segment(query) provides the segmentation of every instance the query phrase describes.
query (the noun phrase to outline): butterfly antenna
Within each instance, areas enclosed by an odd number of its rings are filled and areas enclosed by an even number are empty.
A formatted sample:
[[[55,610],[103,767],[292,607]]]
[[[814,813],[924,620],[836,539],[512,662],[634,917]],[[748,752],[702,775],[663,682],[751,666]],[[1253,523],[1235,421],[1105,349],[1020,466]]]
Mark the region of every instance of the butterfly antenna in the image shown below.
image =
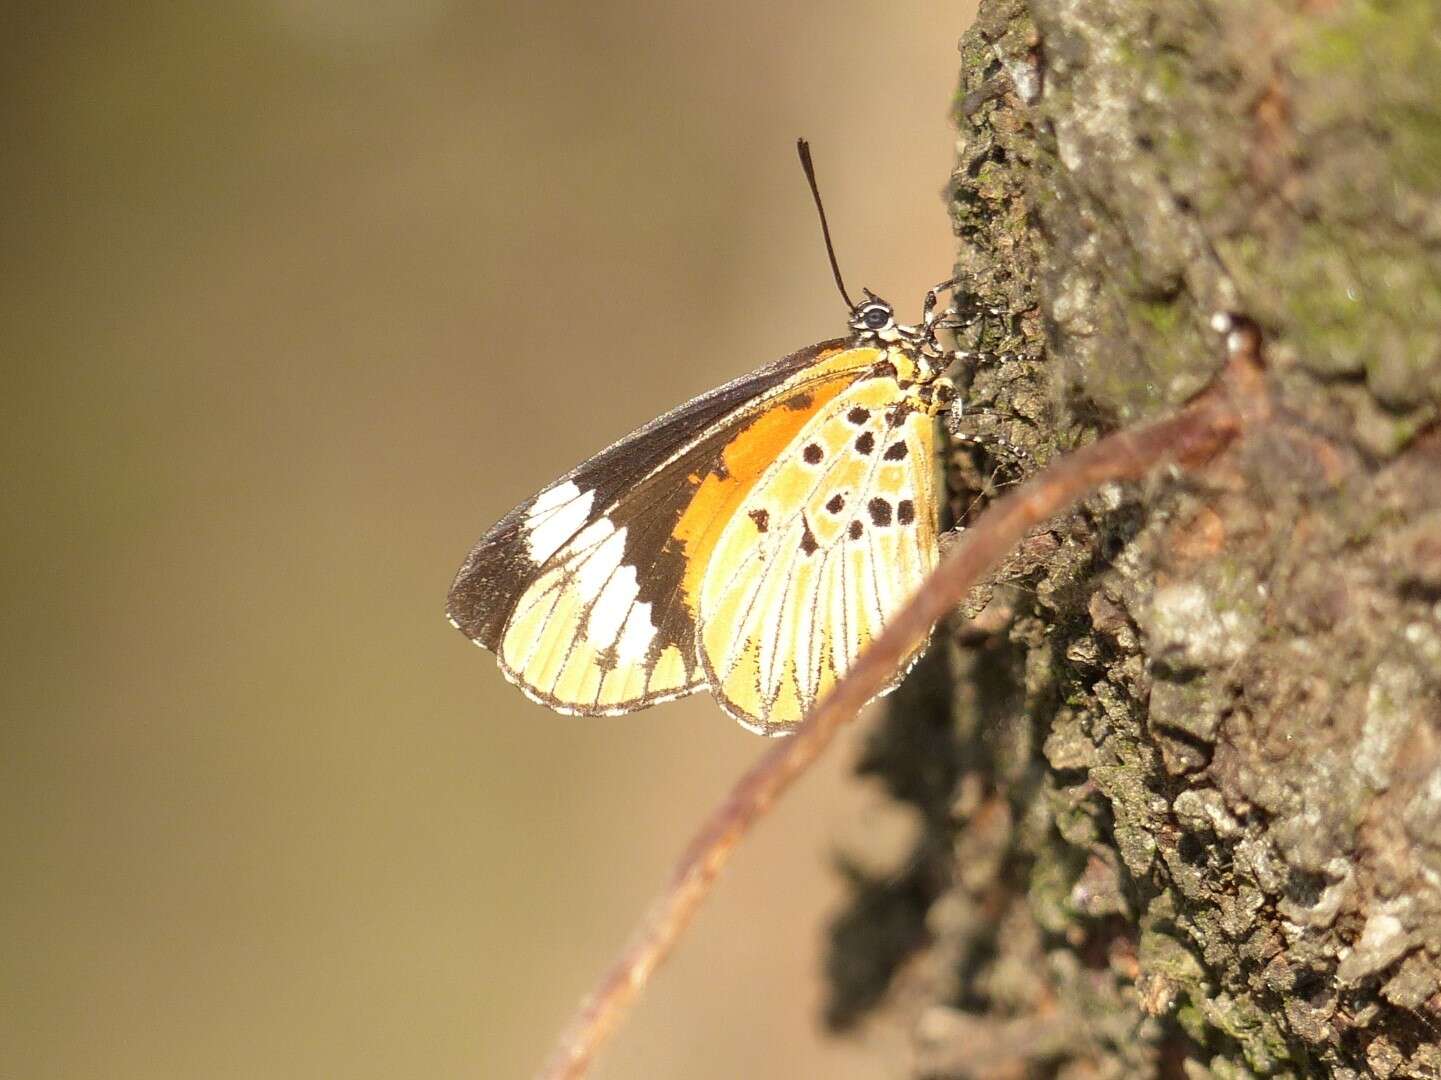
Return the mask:
[[[812,193],[820,220],[827,252],[836,285],[849,309],[854,310],[856,306],[850,297],[845,287],[834,249],[821,197],[819,191],[808,142],[803,137],[797,140],[797,148],[801,163]]]

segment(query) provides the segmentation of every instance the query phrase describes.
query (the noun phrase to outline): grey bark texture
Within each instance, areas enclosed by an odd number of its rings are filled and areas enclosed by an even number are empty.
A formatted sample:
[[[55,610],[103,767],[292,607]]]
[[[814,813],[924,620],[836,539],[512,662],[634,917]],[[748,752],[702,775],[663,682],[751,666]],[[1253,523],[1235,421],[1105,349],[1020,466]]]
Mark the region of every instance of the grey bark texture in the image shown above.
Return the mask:
[[[1131,0],[988,0],[962,44],[957,163],[949,192],[962,272],[988,315],[959,430],[1004,435],[1043,461],[1101,433],[1168,410],[1211,380],[1223,354],[1209,317],[1226,309],[1251,315],[1264,329],[1274,418],[1202,473],[1107,491],[1034,537],[974,600],[894,699],[860,766],[915,823],[902,852],[846,861],[853,901],[832,926],[830,1022],[902,1025],[914,1056],[897,1074],[921,1077],[1441,1077],[1441,62],[1441,9],[1428,0],[1144,3]],[[963,445],[950,460],[954,511],[963,516],[985,471]]]

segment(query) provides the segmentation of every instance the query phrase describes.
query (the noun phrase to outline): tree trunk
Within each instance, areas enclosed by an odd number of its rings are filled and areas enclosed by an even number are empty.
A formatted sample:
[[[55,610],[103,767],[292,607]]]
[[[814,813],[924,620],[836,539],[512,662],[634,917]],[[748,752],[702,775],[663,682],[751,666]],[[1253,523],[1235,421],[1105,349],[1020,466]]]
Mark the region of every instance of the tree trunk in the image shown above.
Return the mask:
[[[1223,359],[1211,315],[1237,310],[1263,327],[1273,416],[1202,474],[1107,491],[1033,538],[974,600],[898,695],[860,765],[917,817],[919,840],[898,858],[852,862],[853,903],[833,927],[830,1022],[841,1028],[887,1016],[910,1032],[915,1077],[1441,1076],[1441,330],[1441,13],[1424,0],[1144,3],[1134,0],[987,0],[962,45],[958,160],[950,194],[961,269],[982,310],[982,346],[958,428],[982,436],[1001,434],[1042,461],[1105,431],[1166,411],[1208,383]],[[954,510],[963,517],[987,469],[960,443],[951,462]]]

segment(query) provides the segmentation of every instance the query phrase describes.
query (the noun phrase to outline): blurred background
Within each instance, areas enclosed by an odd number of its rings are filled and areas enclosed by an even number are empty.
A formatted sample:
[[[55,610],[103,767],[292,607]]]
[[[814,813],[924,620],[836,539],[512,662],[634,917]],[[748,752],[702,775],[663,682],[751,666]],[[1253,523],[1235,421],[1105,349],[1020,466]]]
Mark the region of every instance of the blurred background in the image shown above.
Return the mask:
[[[949,273],[953,247],[940,195],[952,159],[947,114],[969,2],[467,5],[439,0],[254,0],[224,5],[49,5],[10,15],[0,102],[4,350],[5,667],[0,755],[0,1076],[13,1077],[523,1077],[624,938],[703,815],[768,744],[725,719],[704,695],[619,719],[560,718],[528,702],[441,617],[444,593],[467,548],[503,512],[590,453],[686,397],[844,327],[792,142],[809,136],[851,289],[867,284],[913,317],[925,287]],[[830,853],[867,829],[872,799],[848,777],[852,736],[747,841],[697,924],[602,1061],[598,1077],[880,1077],[883,1032],[828,1040],[818,1028],[825,921],[841,896]]]

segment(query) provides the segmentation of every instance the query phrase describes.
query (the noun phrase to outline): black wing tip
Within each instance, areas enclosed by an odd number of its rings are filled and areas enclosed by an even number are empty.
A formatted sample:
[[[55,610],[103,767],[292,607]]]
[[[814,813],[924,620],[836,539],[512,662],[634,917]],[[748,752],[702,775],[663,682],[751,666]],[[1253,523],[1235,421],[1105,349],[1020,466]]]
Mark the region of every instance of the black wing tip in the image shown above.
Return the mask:
[[[534,569],[521,546],[519,520],[533,499],[520,505],[494,526],[472,547],[454,577],[447,594],[445,612],[447,620],[475,643],[494,652],[498,650],[504,625],[521,593],[532,578]]]
[[[452,603],[448,603],[445,609],[445,617],[447,622],[474,643],[493,650],[493,646],[485,638],[483,632],[483,626],[472,618],[469,614],[459,609]]]
[[[497,591],[494,586],[487,588],[487,576],[475,573],[475,560],[471,557],[460,569],[447,595],[445,613],[447,621],[474,643],[493,651],[497,649],[499,638],[499,624],[504,620],[496,618],[495,602]]]

